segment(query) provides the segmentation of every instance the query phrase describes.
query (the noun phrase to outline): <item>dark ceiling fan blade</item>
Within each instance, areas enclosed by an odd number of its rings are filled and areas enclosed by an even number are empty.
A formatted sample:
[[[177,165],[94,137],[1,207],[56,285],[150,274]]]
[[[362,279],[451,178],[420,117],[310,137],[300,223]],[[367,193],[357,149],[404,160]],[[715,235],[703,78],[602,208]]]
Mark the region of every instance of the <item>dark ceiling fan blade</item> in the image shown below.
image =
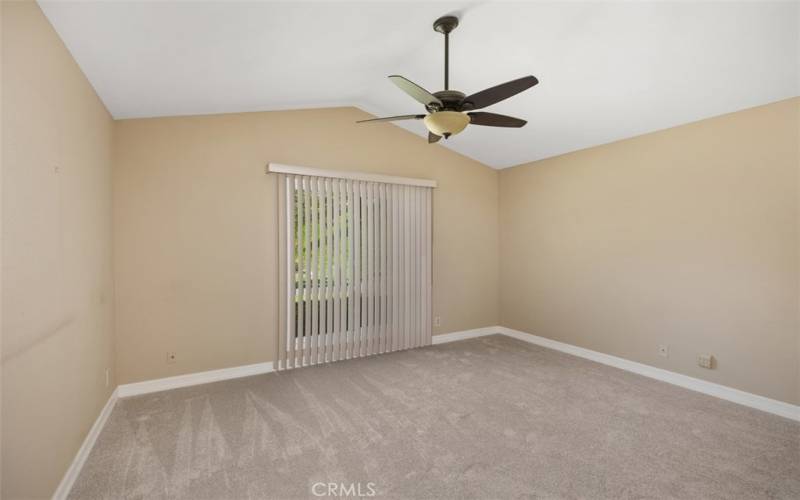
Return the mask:
[[[441,136],[434,134],[431,132],[429,132],[428,137],[428,143],[434,143],[438,142],[441,138]]]
[[[372,119],[360,120],[355,123],[376,122],[395,121],[400,120],[421,119],[425,117],[425,114],[418,114],[414,115],[401,115],[397,116],[376,118]]]
[[[434,104],[433,105],[440,107],[444,106],[441,100],[423,88],[407,79],[398,75],[392,75],[388,78],[402,90],[420,103],[426,106]]]
[[[486,112],[470,112],[472,113],[467,113],[470,118],[470,125],[477,125],[499,127],[523,127],[527,122],[526,120],[504,115]]]
[[[535,76],[527,76],[501,84],[465,97],[461,102],[462,109],[467,110],[480,109],[489,106],[513,96],[539,83]]]

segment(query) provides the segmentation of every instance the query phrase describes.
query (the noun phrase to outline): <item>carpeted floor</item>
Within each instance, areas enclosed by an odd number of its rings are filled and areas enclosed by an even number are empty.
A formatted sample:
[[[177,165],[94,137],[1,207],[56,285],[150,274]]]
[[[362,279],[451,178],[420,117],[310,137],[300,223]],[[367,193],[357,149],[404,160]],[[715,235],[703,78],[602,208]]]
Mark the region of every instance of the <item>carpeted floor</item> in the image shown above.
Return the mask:
[[[119,401],[71,493],[71,498],[316,498],[315,493],[392,498],[683,498],[687,499],[800,498],[800,424],[589,361],[497,335],[380,356],[169,391]]]

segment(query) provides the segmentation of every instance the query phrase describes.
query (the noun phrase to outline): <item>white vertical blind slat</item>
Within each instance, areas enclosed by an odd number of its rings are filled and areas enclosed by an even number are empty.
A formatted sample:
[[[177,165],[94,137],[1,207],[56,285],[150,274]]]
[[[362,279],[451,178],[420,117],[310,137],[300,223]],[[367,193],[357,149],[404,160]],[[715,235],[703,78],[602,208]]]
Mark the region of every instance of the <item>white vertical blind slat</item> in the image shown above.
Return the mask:
[[[294,235],[295,239],[294,244],[294,257],[293,261],[289,263],[293,271],[293,276],[292,281],[295,288],[293,300],[295,308],[295,328],[294,333],[289,341],[288,367],[293,368],[297,366],[297,342],[298,336],[302,335],[303,329],[303,316],[302,301],[300,300],[301,287],[299,286],[298,277],[302,272],[302,264],[300,260],[303,254],[302,245],[303,218],[302,192],[300,188],[302,180],[299,176],[295,176],[292,183],[293,204],[295,227]]]
[[[417,258],[417,294],[418,298],[417,305],[417,346],[422,346],[424,341],[423,332],[423,323],[425,299],[424,290],[424,275],[423,268],[424,264],[423,247],[423,214],[424,210],[422,206],[423,200],[423,191],[417,190],[416,204],[417,222],[417,250],[416,254]]]
[[[432,275],[432,215],[432,194],[431,190],[427,190],[424,194],[425,202],[425,215],[424,219],[426,226],[424,238],[424,249],[426,261],[425,276],[425,287],[426,293],[424,301],[426,310],[425,325],[425,344],[429,346],[432,342],[432,284],[433,280]]]
[[[325,197],[325,186],[328,179],[320,178],[318,184],[318,255],[318,287],[317,292],[318,314],[319,318],[318,321],[317,344],[318,348],[316,361],[317,363],[324,362],[325,358],[325,325],[327,309],[327,304],[325,299],[326,285],[325,236],[327,229],[326,204]]]
[[[332,198],[331,179],[324,179],[325,193],[325,287],[324,300],[326,313],[325,318],[324,352],[323,361],[326,362],[331,361],[331,357],[330,348],[332,340],[333,331],[332,324],[333,306],[330,301],[332,297],[332,256],[331,252],[332,248],[331,233],[333,223],[332,216]]]
[[[310,272],[311,278],[310,300],[312,321],[311,326],[310,349],[310,364],[316,364],[317,356],[317,346],[319,322],[318,286],[319,272],[318,247],[317,248],[319,213],[318,190],[319,178],[313,177],[310,180],[311,210],[311,268]]]
[[[311,254],[310,249],[311,213],[310,178],[303,178],[304,220],[303,242],[304,254],[303,287],[302,299],[304,311],[304,325],[302,342],[299,344],[302,350],[302,354],[300,362],[301,366],[309,365],[311,326],[312,322],[310,302],[310,284]]]
[[[347,336],[346,332],[347,322],[347,261],[348,254],[345,247],[348,238],[346,234],[347,222],[347,201],[346,182],[340,179],[338,188],[340,200],[339,211],[339,226],[338,231],[339,237],[338,254],[340,258],[339,263],[339,295],[338,299],[339,305],[339,336],[336,349],[337,356],[337,360],[344,359],[344,351],[346,347]]]
[[[404,294],[405,300],[404,313],[404,335],[405,341],[403,347],[407,348],[412,346],[412,316],[413,306],[412,302],[413,286],[411,270],[412,270],[412,239],[411,232],[412,228],[411,209],[411,189],[404,185],[404,247]]]
[[[398,190],[398,238],[396,252],[398,259],[398,268],[397,272],[398,284],[397,288],[398,302],[398,336],[396,349],[402,349],[406,344],[406,337],[405,333],[406,321],[406,285],[405,272],[407,256],[405,251],[406,231],[407,220],[405,216],[405,186],[400,186]]]
[[[412,214],[411,218],[412,230],[411,257],[412,257],[412,283],[411,291],[412,309],[411,313],[413,329],[412,332],[413,336],[412,347],[419,347],[419,313],[420,307],[419,300],[420,296],[419,291],[420,286],[418,269],[419,265],[418,242],[418,227],[419,229],[418,216],[419,211],[417,205],[418,191],[411,189],[411,208]]]
[[[294,226],[295,219],[294,188],[295,180],[293,174],[286,177],[284,196],[285,200],[286,234],[285,232],[286,241],[285,245],[287,252],[285,260],[286,265],[285,274],[286,278],[285,289],[285,299],[288,303],[287,325],[286,332],[281,333],[284,340],[280,347],[283,368],[288,368],[289,356],[289,349],[292,344],[296,332],[295,311],[296,304],[295,299],[295,293],[296,287],[294,282],[295,274],[294,264],[295,258],[295,239],[292,237],[295,231]]]
[[[368,288],[369,256],[368,223],[369,219],[368,212],[368,186],[365,181],[361,186],[361,228],[362,233],[361,244],[361,280],[360,285],[362,290],[360,331],[359,340],[359,356],[363,357],[366,353],[367,342],[368,338],[367,324],[369,303]]]
[[[352,358],[360,356],[362,312],[361,303],[362,296],[361,294],[362,282],[362,218],[362,186],[361,182],[356,182],[354,186],[354,221],[353,236],[355,252],[352,264],[354,268],[354,322],[352,326],[353,332]]]
[[[354,291],[355,275],[355,267],[354,262],[356,258],[355,249],[355,208],[354,210],[355,199],[354,182],[347,180],[348,213],[347,217],[348,223],[348,243],[347,249],[349,258],[347,262],[348,270],[347,302],[348,318],[345,359],[350,359],[352,356],[354,341],[355,309]]]
[[[287,307],[289,299],[286,293],[287,289],[286,285],[287,269],[286,249],[289,239],[287,236],[288,232],[288,218],[286,215],[286,194],[287,176],[283,175],[279,175],[277,179],[277,218],[279,241],[285,243],[278,246],[276,258],[278,265],[278,277],[277,296],[279,297],[278,308],[278,333],[277,337],[278,345],[278,354],[277,365],[278,369],[283,369],[285,361],[285,346],[288,322],[288,314],[289,308]]]
[[[409,273],[410,286],[408,287],[409,301],[408,313],[409,321],[409,347],[416,347],[416,336],[417,330],[416,326],[417,316],[417,300],[416,300],[418,289],[416,269],[417,256],[416,253],[416,208],[415,204],[416,190],[410,188],[408,193],[409,199],[408,205],[409,215],[409,239],[408,243]]]
[[[319,178],[316,185],[317,189],[317,236],[316,240],[317,244],[317,264],[315,269],[317,273],[316,288],[317,319],[316,322],[317,327],[316,344],[317,350],[314,362],[319,364],[324,355],[324,325],[326,308],[324,301],[324,241],[325,219],[324,186],[325,178]]]
[[[398,259],[398,268],[397,273],[398,285],[397,289],[398,299],[398,336],[396,349],[405,349],[408,345],[408,320],[407,315],[409,304],[407,291],[410,286],[407,273],[408,269],[409,257],[407,250],[408,236],[408,209],[407,199],[408,191],[405,186],[399,186],[398,193],[398,240],[396,246],[396,252]]]
[[[368,183],[366,187],[367,225],[367,258],[366,262],[367,272],[367,319],[365,355],[372,354],[374,330],[374,307],[375,303],[374,290],[374,215],[373,197],[374,183]]]
[[[408,248],[409,266],[408,272],[409,278],[408,294],[409,298],[408,316],[409,320],[409,347],[416,347],[416,297],[417,288],[416,277],[416,236],[415,231],[416,225],[414,199],[416,192],[413,188],[408,190],[409,230]]]
[[[325,361],[325,321],[327,317],[328,308],[325,299],[325,265],[325,231],[327,231],[327,218],[325,214],[327,207],[325,201],[325,184],[328,179],[320,178],[317,186],[318,190],[317,197],[318,209],[317,232],[317,248],[318,258],[317,265],[319,276],[317,283],[317,311],[319,318],[317,322],[317,356],[314,362],[319,363]]]
[[[334,178],[331,183],[332,193],[332,240],[333,244],[331,253],[332,257],[332,277],[333,281],[332,298],[331,304],[333,309],[332,319],[331,342],[331,361],[338,361],[338,352],[339,340],[341,307],[340,294],[341,273],[340,238],[340,229],[339,180]]]
[[[295,258],[297,250],[297,240],[296,236],[297,226],[296,216],[297,212],[296,194],[296,176],[287,176],[287,184],[285,193],[287,210],[286,218],[289,224],[287,231],[287,244],[290,248],[291,255],[287,256],[284,264],[287,269],[288,280],[286,294],[288,305],[289,331],[284,344],[279,346],[279,359],[283,360],[278,369],[293,367],[292,358],[294,353],[293,344],[296,333],[297,323],[296,319],[297,307],[296,295],[297,291],[295,280],[296,275]]]
[[[402,323],[401,316],[402,307],[401,296],[402,285],[401,270],[402,270],[401,263],[403,256],[400,245],[401,243],[402,219],[400,215],[401,200],[402,190],[398,185],[392,185],[393,197],[393,243],[392,247],[393,257],[393,291],[392,295],[393,307],[393,320],[392,351],[399,349],[401,342]]]
[[[387,214],[386,210],[387,206],[387,186],[381,183],[380,188],[380,244],[380,340],[378,352],[381,353],[386,352],[386,340],[387,330],[386,326],[387,318],[387,282],[388,278],[387,265]]]

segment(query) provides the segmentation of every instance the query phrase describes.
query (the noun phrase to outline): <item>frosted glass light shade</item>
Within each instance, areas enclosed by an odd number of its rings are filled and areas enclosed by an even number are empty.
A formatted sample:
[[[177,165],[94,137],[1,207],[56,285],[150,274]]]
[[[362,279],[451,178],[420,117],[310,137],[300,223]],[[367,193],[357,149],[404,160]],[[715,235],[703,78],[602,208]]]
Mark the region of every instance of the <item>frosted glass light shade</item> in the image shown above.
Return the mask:
[[[424,122],[429,131],[439,136],[448,136],[457,134],[463,130],[467,126],[470,121],[469,116],[461,112],[449,111],[440,111],[430,114],[424,118]]]

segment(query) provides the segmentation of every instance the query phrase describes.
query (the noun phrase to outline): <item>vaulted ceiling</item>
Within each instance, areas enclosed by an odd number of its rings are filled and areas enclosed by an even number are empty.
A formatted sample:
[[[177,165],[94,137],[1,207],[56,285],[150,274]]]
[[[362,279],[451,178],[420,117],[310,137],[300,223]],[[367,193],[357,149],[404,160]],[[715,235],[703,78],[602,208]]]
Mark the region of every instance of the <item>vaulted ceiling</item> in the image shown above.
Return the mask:
[[[451,35],[451,86],[468,94],[530,73],[539,78],[540,85],[486,110],[526,118],[529,125],[518,130],[474,126],[440,144],[497,169],[536,160],[798,95],[800,87],[800,5],[794,2],[774,3],[649,3],[547,3],[493,2],[481,4],[420,2],[60,2],[40,1],[41,7],[115,118],[127,118],[353,105],[380,116],[423,112],[420,105],[398,90],[385,76],[399,73],[434,92],[443,88],[443,38],[430,27],[435,18],[453,12],[461,18],[461,26]],[[420,121],[398,123],[423,137],[427,131]]]

